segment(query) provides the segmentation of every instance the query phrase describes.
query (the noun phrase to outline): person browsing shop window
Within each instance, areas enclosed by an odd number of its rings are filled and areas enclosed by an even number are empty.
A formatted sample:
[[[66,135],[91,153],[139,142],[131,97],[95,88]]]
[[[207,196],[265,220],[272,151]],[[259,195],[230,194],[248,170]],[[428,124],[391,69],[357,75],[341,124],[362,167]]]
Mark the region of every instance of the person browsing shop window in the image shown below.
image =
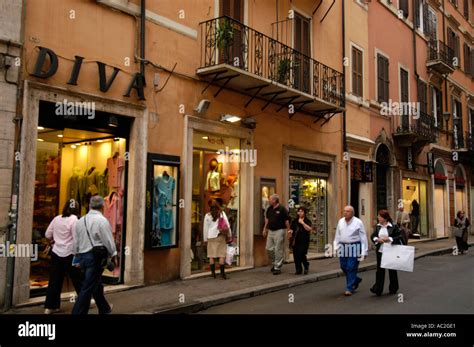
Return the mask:
[[[397,224],[392,224],[393,222],[388,211],[386,210],[380,210],[378,213],[378,223],[374,231],[370,237],[376,246],[377,269],[376,272],[376,282],[370,289],[370,291],[380,297],[384,289],[385,269],[381,267],[381,262],[384,244],[403,244],[403,236]],[[399,288],[398,278],[396,270],[389,270],[389,280],[390,278],[389,290],[390,294],[396,294]]]
[[[266,248],[268,256],[272,263],[271,272],[275,275],[281,274],[281,269],[283,265],[284,257],[284,248],[285,230],[290,231],[289,216],[287,209],[280,204],[279,196],[276,194],[272,194],[269,199],[270,205],[267,210],[265,216],[265,223],[263,231],[263,237],[267,237]]]
[[[351,206],[346,206],[343,211],[343,218],[340,219],[337,225],[334,243],[334,248],[339,256],[340,262],[340,266],[346,276],[346,290],[344,293],[345,296],[351,296],[353,292],[357,289],[362,279],[357,274],[360,256],[366,256],[368,251],[368,240],[363,222],[358,218],[354,216],[354,208]]]
[[[104,201],[103,197],[97,195],[90,198],[90,211],[77,222],[73,245],[73,251],[76,256],[84,276],[79,294],[73,307],[72,314],[87,314],[90,306],[91,298],[93,295],[100,314],[106,314],[111,313],[112,309],[105,298],[103,286],[101,282],[102,274],[104,270],[104,258],[113,257],[117,254],[116,248],[110,224],[106,218],[102,214],[104,207]],[[102,252],[95,252],[98,248]]]
[[[227,279],[225,272],[225,259],[227,251],[227,244],[231,236],[230,224],[226,215],[222,209],[222,205],[218,202],[222,200],[211,199],[209,202],[210,212],[205,215],[203,229],[203,236],[204,242],[207,246],[207,255],[210,261],[210,266],[213,277],[216,278],[215,267],[215,258],[219,258],[220,272],[222,279]]]
[[[45,314],[51,314],[60,311],[60,297],[63,285],[63,281],[66,274],[71,278],[76,293],[80,292],[80,272],[77,268],[72,266],[73,252],[73,241],[76,224],[78,220],[77,215],[79,215],[79,204],[74,200],[68,200],[65,204],[61,215],[56,216],[47,228],[45,236],[53,242],[53,246],[51,256],[51,262],[49,272],[49,279],[45,304]]]
[[[307,259],[307,252],[309,247],[310,239],[310,233],[312,229],[312,223],[306,216],[307,211],[305,207],[299,207],[297,210],[297,218],[292,222],[291,226],[291,230],[289,230],[290,246],[292,247],[295,266],[296,271],[295,274],[298,275],[303,273],[303,266],[304,268],[304,274],[307,274],[309,269],[309,263]]]

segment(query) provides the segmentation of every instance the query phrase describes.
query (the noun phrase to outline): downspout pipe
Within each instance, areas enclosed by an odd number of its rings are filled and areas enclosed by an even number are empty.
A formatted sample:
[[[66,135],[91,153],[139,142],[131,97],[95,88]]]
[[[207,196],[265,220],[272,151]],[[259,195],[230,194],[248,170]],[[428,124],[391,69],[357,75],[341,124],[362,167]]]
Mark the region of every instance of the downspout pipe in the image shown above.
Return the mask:
[[[342,68],[343,72],[343,93],[344,99],[346,96],[346,86],[345,88],[346,83],[345,78],[346,80],[346,67],[344,63],[346,55],[345,25],[345,0],[341,0],[342,8],[342,58],[343,64]],[[343,139],[343,156],[349,154],[347,140],[346,115],[346,111],[344,110],[342,115]],[[348,156],[347,169],[347,205],[351,204],[350,203],[351,190],[350,163],[350,156]],[[343,108],[346,109],[346,103]]]
[[[442,3],[442,12],[443,40],[443,44],[446,44],[446,35],[445,16],[445,0],[443,0]],[[442,77],[444,77],[444,93],[445,101],[443,109],[444,108],[448,113],[448,91],[447,78],[446,74]],[[446,122],[446,132],[448,132],[448,128],[449,126],[448,122]]]
[[[146,11],[146,0],[141,0],[140,9],[141,22],[140,23],[140,71],[143,81],[143,85],[145,85],[145,33]]]
[[[22,156],[17,157],[16,153],[21,153],[21,139],[23,115],[22,111],[23,107],[23,87],[22,68],[18,68],[18,72],[16,84],[17,85],[16,98],[16,111],[15,118],[11,121],[15,122],[14,139],[13,171],[12,178],[11,199],[10,206],[7,238],[10,245],[16,244],[17,236],[18,213],[19,209],[18,203],[20,176],[20,161]],[[14,281],[15,257],[7,257],[7,265],[6,274],[4,304],[3,311],[7,311],[13,307]],[[24,39],[25,16],[26,8],[26,0],[22,0],[20,32],[20,61],[24,61],[24,49],[23,51]]]

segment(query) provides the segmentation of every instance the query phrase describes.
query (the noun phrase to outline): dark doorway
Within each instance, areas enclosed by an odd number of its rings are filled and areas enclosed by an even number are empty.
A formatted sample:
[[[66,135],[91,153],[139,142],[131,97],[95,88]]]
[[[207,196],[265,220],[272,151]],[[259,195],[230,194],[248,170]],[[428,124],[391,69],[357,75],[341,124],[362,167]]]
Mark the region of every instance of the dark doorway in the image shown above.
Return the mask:
[[[381,209],[387,209],[387,174],[390,162],[390,152],[387,146],[382,144],[377,148],[376,159],[376,195],[377,211]]]
[[[352,207],[353,205],[354,211],[354,215],[357,217],[359,217],[359,188],[360,182],[355,180],[351,180],[351,194],[350,203]]]

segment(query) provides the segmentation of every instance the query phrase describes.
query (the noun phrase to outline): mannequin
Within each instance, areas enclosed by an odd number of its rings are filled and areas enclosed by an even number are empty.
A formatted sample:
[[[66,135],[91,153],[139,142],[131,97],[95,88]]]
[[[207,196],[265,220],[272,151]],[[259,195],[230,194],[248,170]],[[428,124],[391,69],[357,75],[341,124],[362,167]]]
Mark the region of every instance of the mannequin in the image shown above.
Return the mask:
[[[154,191],[153,214],[154,217],[153,228],[155,242],[160,246],[166,246],[172,243],[171,237],[174,226],[173,204],[175,185],[175,179],[164,170],[161,176],[156,176],[154,180]]]
[[[206,181],[205,190],[211,193],[216,193],[221,190],[220,189],[220,174],[218,171],[219,162],[214,158],[209,162],[209,168]]]

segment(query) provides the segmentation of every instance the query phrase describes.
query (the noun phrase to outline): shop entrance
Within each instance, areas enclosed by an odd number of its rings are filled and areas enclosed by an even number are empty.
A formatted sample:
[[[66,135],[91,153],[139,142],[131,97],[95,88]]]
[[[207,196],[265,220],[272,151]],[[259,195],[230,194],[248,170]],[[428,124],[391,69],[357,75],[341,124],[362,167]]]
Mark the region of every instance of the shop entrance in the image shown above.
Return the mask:
[[[328,232],[327,227],[328,223],[327,196],[327,179],[329,175],[330,165],[326,163],[308,161],[297,159],[290,159],[289,191],[291,204],[289,206],[289,212],[292,220],[296,218],[297,207],[303,206],[308,210],[307,217],[312,221],[312,232],[310,236],[310,244],[309,249],[317,253],[323,253],[328,240]]]
[[[442,163],[439,159],[435,164],[434,179],[435,183],[434,198],[434,225],[436,232],[436,237],[443,237],[447,236],[448,227],[449,223],[449,211],[447,207],[448,196],[446,187],[447,173]]]
[[[203,223],[205,215],[210,211],[209,200],[216,200],[222,207],[229,221],[232,237],[232,245],[239,249],[240,243],[240,162],[245,155],[241,151],[241,139],[201,132],[193,132],[193,139],[192,197],[191,234],[191,273],[210,271],[209,262],[203,236]],[[239,251],[233,259],[233,266],[240,266]]]
[[[98,111],[93,122],[86,117],[69,115],[62,117],[55,112],[55,104],[47,102],[40,102],[40,108],[37,135],[36,168],[32,239],[33,244],[38,245],[39,255],[37,261],[32,261],[30,271],[30,297],[44,295],[48,282],[52,245],[45,235],[53,218],[61,214],[64,206],[74,200],[79,204],[78,218],[86,214],[89,208],[89,199],[95,195],[102,195],[105,200],[104,215],[110,222],[118,253],[118,265],[113,272],[104,271],[104,282],[111,284],[121,283],[123,279],[124,265],[124,255],[126,196],[125,188],[127,177],[128,130],[131,124],[128,118],[113,115]],[[72,283],[66,280],[62,292],[73,291]]]
[[[458,211],[463,211],[467,214],[466,180],[464,173],[461,166],[457,166],[455,173],[455,193],[456,191],[455,198],[455,215],[457,215]]]
[[[408,178],[403,178],[403,202],[405,211],[410,211],[411,232],[413,238],[424,238],[428,237],[427,199],[427,181]]]

